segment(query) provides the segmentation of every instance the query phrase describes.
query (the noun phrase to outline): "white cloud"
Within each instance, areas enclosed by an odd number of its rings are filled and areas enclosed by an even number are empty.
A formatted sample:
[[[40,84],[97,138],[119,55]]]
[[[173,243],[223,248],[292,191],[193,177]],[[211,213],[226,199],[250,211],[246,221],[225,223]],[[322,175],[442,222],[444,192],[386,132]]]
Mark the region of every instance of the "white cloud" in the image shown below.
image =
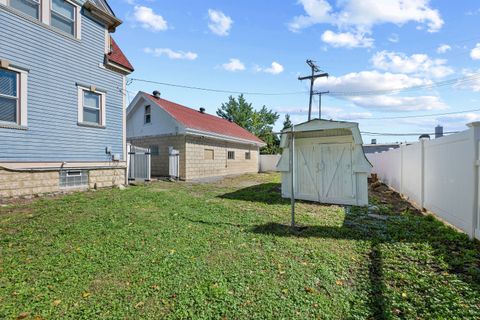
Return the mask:
[[[441,18],[438,10],[432,9],[429,5],[430,0],[385,0],[381,1],[375,0],[349,0],[337,1],[337,9],[335,12],[327,0],[299,0],[298,2],[303,5],[306,15],[296,16],[290,24],[290,29],[295,31],[319,23],[329,23],[343,28],[354,27],[359,30],[370,30],[374,25],[384,23],[390,23],[401,25],[411,21],[427,25],[429,33],[439,31],[444,22]]]
[[[417,75],[437,78],[441,78],[451,74],[455,71],[450,67],[446,66],[446,60],[442,59],[431,59],[427,54],[414,54],[410,56],[400,53],[386,51],[382,51],[376,53],[372,58],[372,63],[374,67],[381,70],[399,73],[413,74]]]
[[[451,50],[451,46],[447,44],[443,44],[439,46],[436,51],[438,54],[442,54],[447,52],[447,51]]]
[[[134,12],[133,17],[136,22],[140,23],[142,27],[148,30],[157,31],[163,31],[168,29],[168,25],[166,20],[162,16],[155,13],[151,8],[143,6],[134,6]]]
[[[360,33],[342,32],[336,33],[330,30],[326,30],[322,35],[321,38],[324,42],[329,44],[335,47],[343,47],[350,48],[363,47],[368,48],[373,46],[374,40],[373,38],[369,38],[365,36],[365,34]]]
[[[315,88],[318,90],[328,90],[332,94],[343,92],[349,93],[349,95],[338,95],[336,96],[350,102],[357,106],[370,110],[393,111],[410,111],[431,110],[444,109],[448,107],[439,97],[433,95],[419,96],[402,96],[397,94],[393,94],[395,90],[418,86],[431,84],[432,80],[403,74],[386,72],[382,73],[378,71],[364,71],[356,73],[351,73],[338,77],[332,76],[328,78],[320,78],[315,81]],[[363,95],[353,96],[363,92],[369,92],[373,95]]]
[[[410,111],[433,110],[440,110],[447,109],[448,106],[436,96],[412,96],[408,97],[393,95],[382,95],[380,96],[371,96],[353,97],[348,100],[352,101],[357,106],[372,110],[393,111]]]
[[[425,25],[428,32],[436,32],[440,30],[444,23],[437,9],[432,9],[429,5],[430,0],[384,0],[380,1],[376,0],[346,0],[336,1],[336,5],[335,9],[327,0],[297,0],[303,7],[306,14],[294,17],[288,26],[291,31],[296,32],[316,24],[329,24],[338,28],[339,30],[337,34],[369,34],[374,26],[379,24],[390,23],[400,26],[409,22],[415,22],[421,25],[416,28],[422,30]]]
[[[222,64],[222,67],[226,70],[232,72],[241,71],[245,70],[245,66],[240,60],[235,58],[231,58],[228,63],[226,63]]]
[[[392,42],[393,43],[398,43],[399,41],[399,35],[395,33],[394,33],[390,35],[388,39],[388,41]]]
[[[296,32],[302,29],[318,23],[333,23],[335,19],[332,14],[332,8],[329,3],[325,0],[299,0],[298,3],[302,5],[305,11],[306,15],[298,16],[294,17],[292,22],[289,23],[289,30]]]
[[[327,78],[318,78],[315,82],[315,87],[322,90],[328,90],[332,92],[355,92],[387,90],[400,89],[433,83],[430,80],[409,76],[405,74],[396,74],[388,72],[384,73],[377,71],[363,71],[359,72],[349,73],[339,77],[331,76]]]
[[[473,70],[466,69],[462,71],[462,73],[464,77],[463,79],[459,79],[455,85],[453,86],[457,89],[466,90],[470,90],[474,92],[480,92],[480,78],[478,74],[480,70],[475,71]]]
[[[475,48],[472,49],[470,53],[470,57],[474,60],[480,60],[480,43],[477,43],[475,47]]]
[[[186,52],[179,50],[181,51],[175,51],[171,49],[167,48],[150,48],[146,47],[148,48],[144,48],[144,52],[148,54],[151,54],[157,57],[164,55],[171,59],[193,60],[197,59],[198,55],[197,53],[191,52],[190,51]]]
[[[260,72],[264,72],[276,75],[281,73],[284,71],[284,67],[280,63],[273,61],[275,62],[272,62],[270,67],[265,68],[257,66],[255,67],[255,71]]]
[[[209,22],[208,26],[211,31],[215,34],[221,36],[226,36],[228,35],[233,23],[233,21],[231,17],[227,16],[222,12],[217,10],[209,9],[208,12],[210,22]]]

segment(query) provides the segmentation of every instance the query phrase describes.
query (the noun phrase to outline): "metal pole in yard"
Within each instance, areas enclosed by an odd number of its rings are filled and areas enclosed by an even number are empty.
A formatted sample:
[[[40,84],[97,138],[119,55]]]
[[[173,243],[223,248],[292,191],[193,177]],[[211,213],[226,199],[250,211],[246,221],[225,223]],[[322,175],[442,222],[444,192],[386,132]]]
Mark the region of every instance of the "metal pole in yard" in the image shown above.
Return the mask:
[[[295,206],[294,177],[295,179],[294,170],[294,155],[295,141],[294,126],[293,124],[291,128],[290,141],[290,152],[289,167],[291,175],[291,191],[290,189],[291,195],[291,227],[294,228],[295,226]]]

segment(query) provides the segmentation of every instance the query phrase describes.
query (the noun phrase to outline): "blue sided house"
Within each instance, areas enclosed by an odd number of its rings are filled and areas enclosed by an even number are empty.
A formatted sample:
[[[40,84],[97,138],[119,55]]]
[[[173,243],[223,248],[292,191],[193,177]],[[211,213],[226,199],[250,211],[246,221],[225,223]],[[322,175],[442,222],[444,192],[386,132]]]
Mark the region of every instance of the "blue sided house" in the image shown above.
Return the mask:
[[[126,76],[133,71],[133,67],[110,35],[121,23],[105,0],[0,0],[0,198],[55,192],[65,190],[111,186],[125,183],[126,159],[126,101],[125,96]]]

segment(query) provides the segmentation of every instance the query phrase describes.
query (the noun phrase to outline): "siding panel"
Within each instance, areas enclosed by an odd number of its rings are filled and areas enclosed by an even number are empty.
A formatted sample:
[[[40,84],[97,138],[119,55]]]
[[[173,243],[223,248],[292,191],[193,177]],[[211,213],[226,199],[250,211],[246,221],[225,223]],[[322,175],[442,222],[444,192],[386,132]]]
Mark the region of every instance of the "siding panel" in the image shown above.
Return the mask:
[[[123,127],[122,110],[123,106],[122,85],[123,76],[100,67],[104,57],[104,27],[82,13],[82,40],[76,40],[68,38],[7,11],[0,6],[0,30],[2,30],[2,38],[0,42],[0,59],[7,59],[13,64],[28,69],[28,130],[19,130],[0,128],[0,161],[105,161],[110,159],[105,153],[105,146],[111,147],[113,152],[123,157],[123,147],[122,141]],[[106,128],[102,129],[77,126],[77,90],[76,83],[95,86],[106,91]]]

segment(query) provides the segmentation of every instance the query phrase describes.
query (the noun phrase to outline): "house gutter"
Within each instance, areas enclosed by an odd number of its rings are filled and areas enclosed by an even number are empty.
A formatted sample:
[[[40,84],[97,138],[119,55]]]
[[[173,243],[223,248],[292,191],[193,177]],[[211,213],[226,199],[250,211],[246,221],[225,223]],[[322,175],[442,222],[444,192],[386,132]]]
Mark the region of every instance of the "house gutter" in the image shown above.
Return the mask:
[[[115,32],[116,27],[117,27],[122,24],[121,20],[107,13],[96,6],[92,1],[88,0],[89,1],[85,2],[84,7],[91,15],[93,17],[103,23],[105,23],[108,28],[109,33],[110,32]]]

